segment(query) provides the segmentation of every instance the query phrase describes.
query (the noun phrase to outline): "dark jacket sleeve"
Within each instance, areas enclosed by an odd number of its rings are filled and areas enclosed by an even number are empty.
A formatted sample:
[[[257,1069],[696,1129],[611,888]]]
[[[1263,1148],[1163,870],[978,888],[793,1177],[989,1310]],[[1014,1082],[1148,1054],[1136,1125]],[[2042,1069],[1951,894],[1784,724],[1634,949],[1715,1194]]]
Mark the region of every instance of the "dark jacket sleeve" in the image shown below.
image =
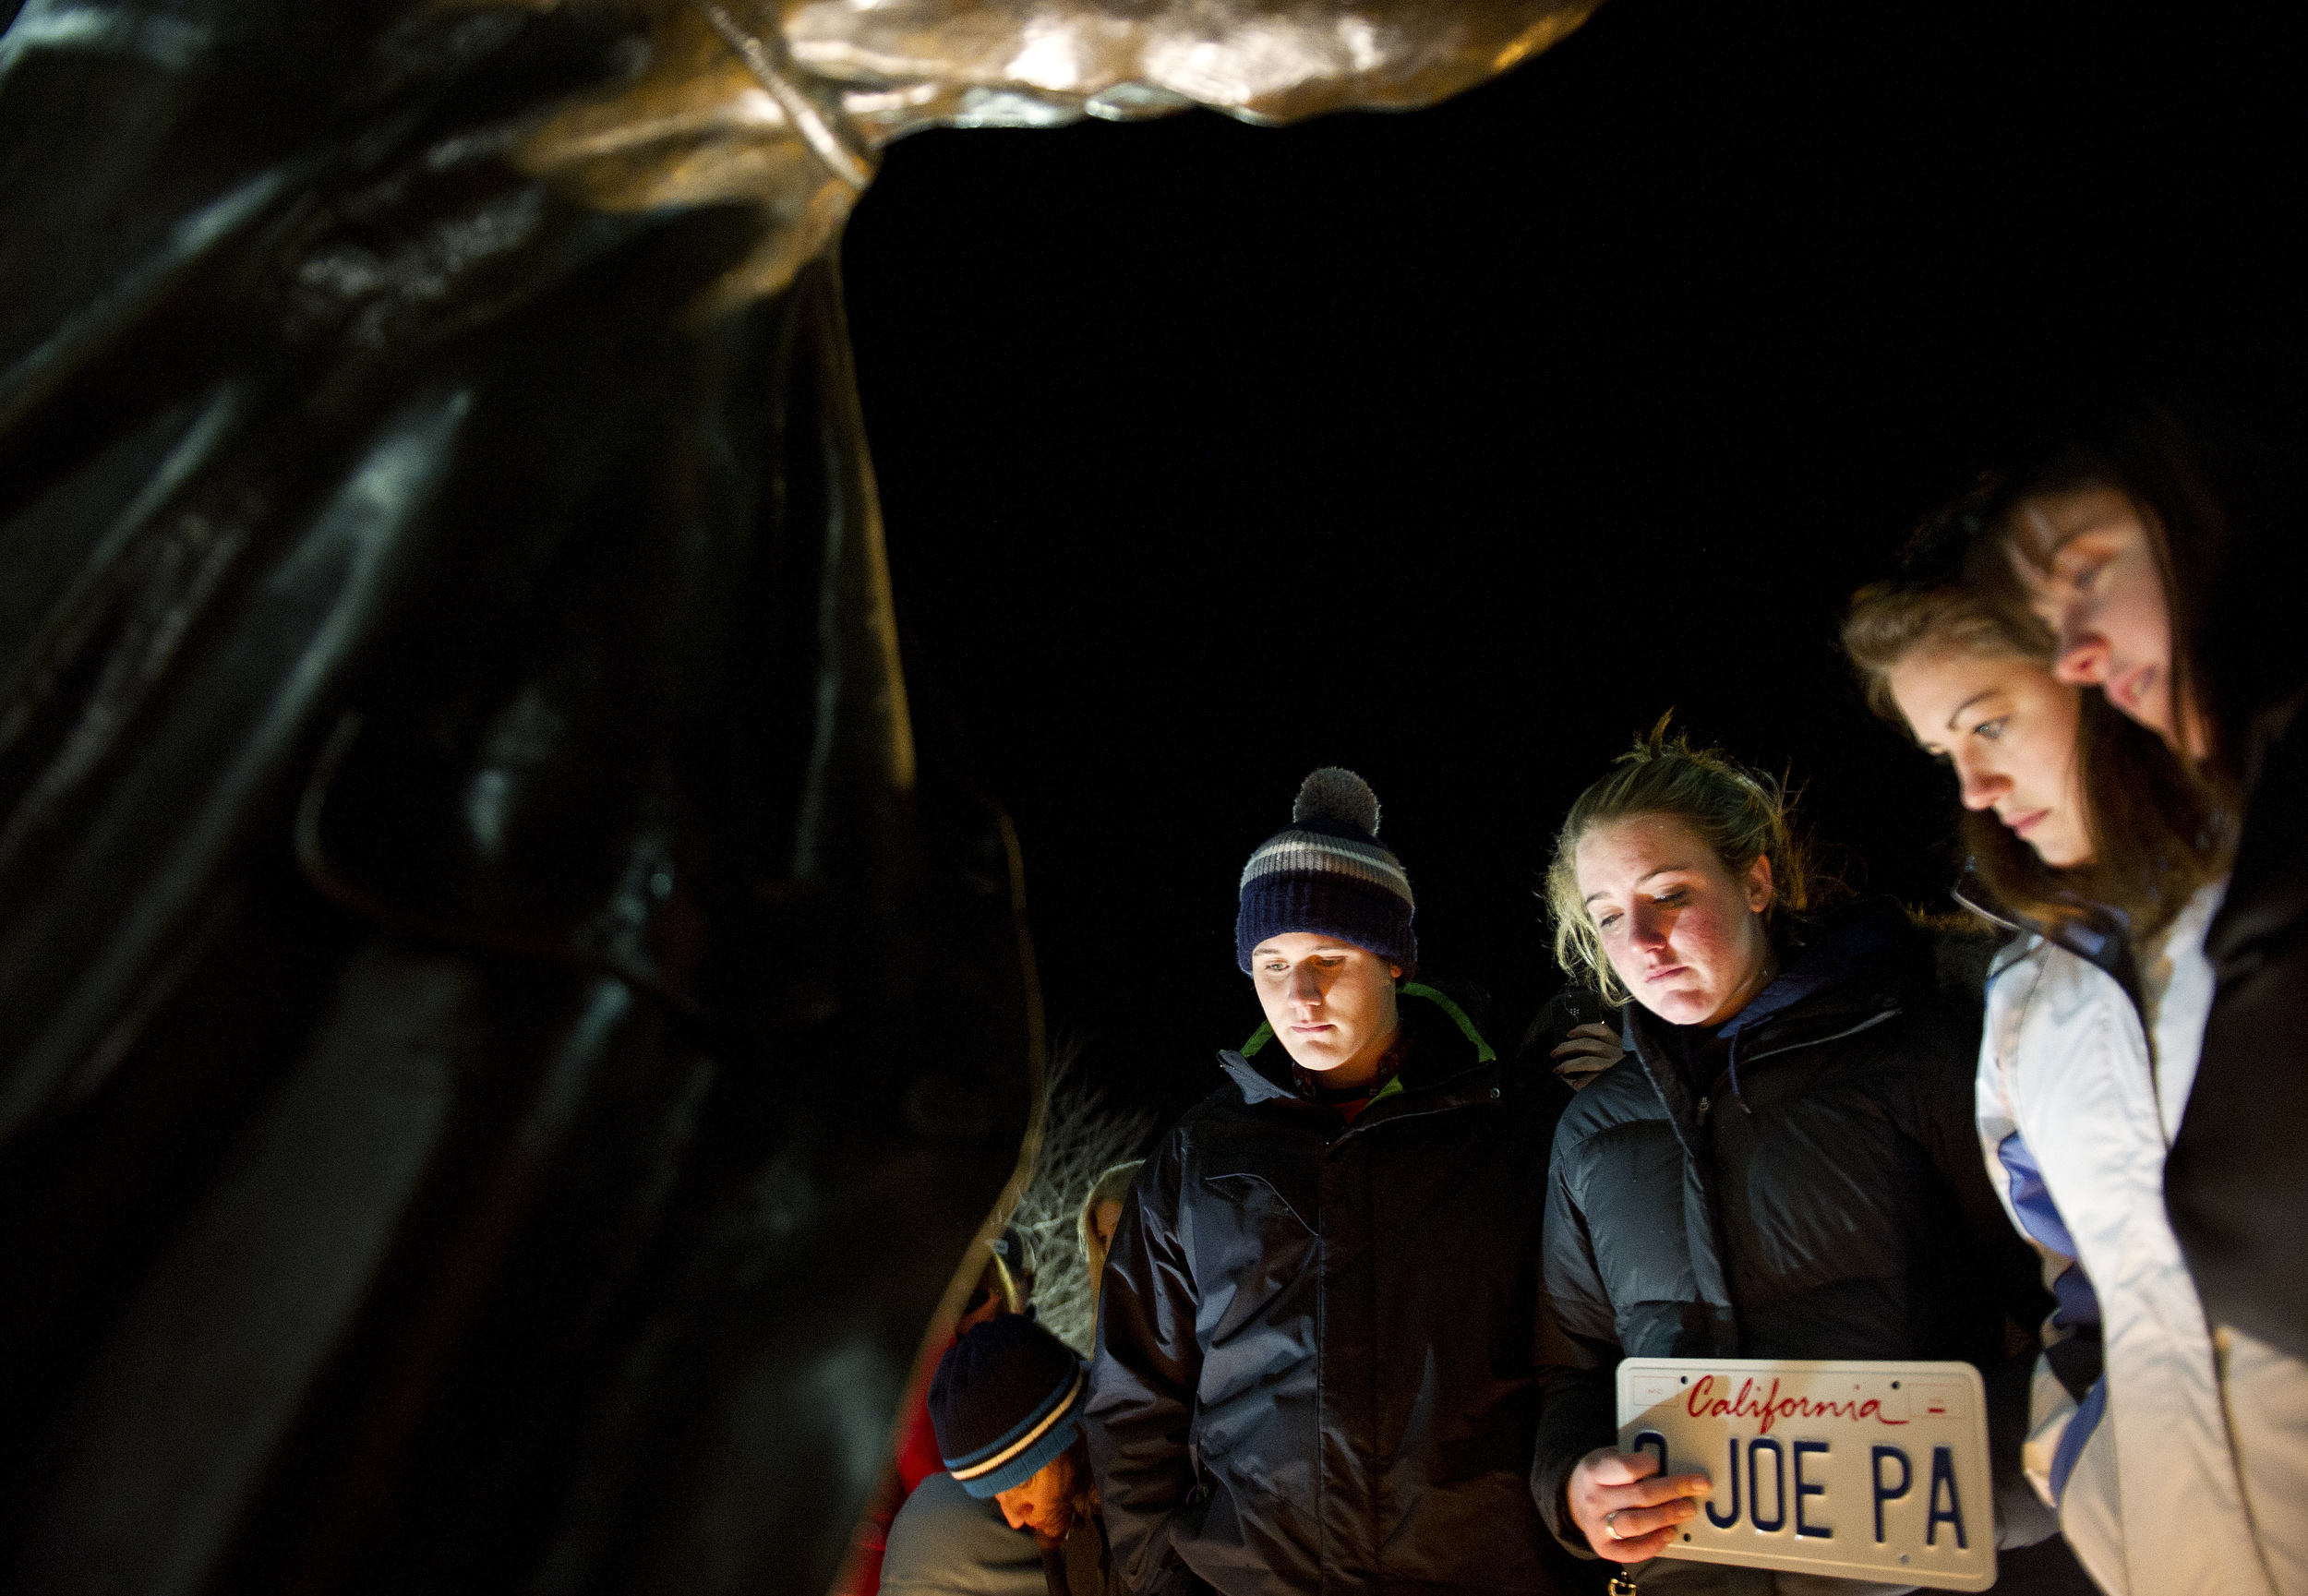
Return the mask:
[[[1180,1237],[1181,1133],[1174,1133],[1136,1180],[1116,1230],[1101,1285],[1097,1342],[1084,1427],[1114,1565],[1132,1590],[1147,1595],[1194,1583],[1170,1547],[1171,1521],[1187,1504],[1197,1482],[1189,1443],[1202,1358],[1195,1329],[1199,1298]]]
[[[2237,1328],[2297,1358],[2308,1358],[2308,1248],[2300,1244],[2302,1223],[2308,1218],[2308,1159],[2297,1155],[2299,1128],[2308,1118],[2308,707],[2297,702],[2270,711],[2230,889],[2206,938],[2218,982],[2194,1085],[2165,1171],[2165,1194],[2174,1230],[2213,1325]]]
[[[2014,1228],[1998,1197],[1980,1150],[1977,1092],[1978,1020],[1958,1002],[1953,1014],[1943,1008],[1940,1017],[1944,1040],[1933,1068],[1925,1072],[1917,1132],[1954,1205],[1962,1232],[1956,1245],[2001,1314],[2029,1339],[2020,1348],[1983,1349],[1979,1365],[1987,1389],[2001,1545],[2030,1545],[2057,1532],[2057,1521],[2025,1480],[2020,1451],[2028,1429],[2029,1383],[2037,1351],[2031,1335],[2053,1307],[2036,1252]]]
[[[1982,1157],[1978,1128],[1977,1090],[1980,1016],[1957,998],[1942,1001],[1959,1011],[1939,1014],[1933,1067],[1926,1073],[1917,1134],[1952,1198],[1962,1228],[1964,1252],[1979,1272],[2001,1311],[2023,1329],[2032,1329],[2052,1307],[2042,1283],[2039,1259],[2011,1222],[1998,1196]]]
[[[1571,1552],[1591,1559],[1593,1554],[1565,1511],[1564,1486],[1580,1459],[1597,1447],[1612,1445],[1617,1437],[1615,1375],[1621,1355],[1615,1314],[1598,1267],[1585,1218],[1573,1194],[1571,1182],[1578,1156],[1559,1132],[1549,1166],[1537,1352],[1544,1396],[1532,1475],[1533,1498],[1552,1534]]]

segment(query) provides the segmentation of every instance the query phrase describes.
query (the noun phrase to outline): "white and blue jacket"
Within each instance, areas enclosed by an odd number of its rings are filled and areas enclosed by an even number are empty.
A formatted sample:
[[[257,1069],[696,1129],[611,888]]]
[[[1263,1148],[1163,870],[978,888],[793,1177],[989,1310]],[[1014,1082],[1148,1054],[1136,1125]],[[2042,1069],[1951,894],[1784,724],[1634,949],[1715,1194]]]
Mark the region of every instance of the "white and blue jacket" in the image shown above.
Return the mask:
[[[2086,1570],[2110,1596],[2273,1596],[2245,1511],[2222,1402],[2212,1334],[2165,1212],[2163,1163],[2188,1098],[2214,983],[2201,943],[2223,889],[2216,884],[2196,894],[2140,966],[2135,1002],[2126,960],[2094,961],[2037,935],[2024,935],[2000,953],[1989,977],[1977,1092],[1978,1124],[1991,1178],[2014,1222],[2041,1253],[2056,1302],[2034,1381],[2026,1466]]]

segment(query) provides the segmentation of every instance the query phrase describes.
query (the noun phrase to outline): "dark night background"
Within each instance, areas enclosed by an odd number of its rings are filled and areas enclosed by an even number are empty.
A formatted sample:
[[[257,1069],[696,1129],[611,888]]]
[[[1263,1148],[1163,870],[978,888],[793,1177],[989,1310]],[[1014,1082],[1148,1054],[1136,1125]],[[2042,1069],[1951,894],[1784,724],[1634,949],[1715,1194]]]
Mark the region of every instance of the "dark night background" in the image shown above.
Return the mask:
[[[1952,796],[1936,772],[1864,714],[1832,641],[1839,603],[1881,565],[1905,522],[1960,486],[1991,422],[2042,389],[2176,371],[2282,398],[2300,366],[2298,55],[2258,24],[2172,8],[2146,27],[2082,6],[1815,4],[1768,7],[1611,0],[1579,34],[1511,75],[1433,111],[1259,129],[1199,114],[1156,124],[926,135],[897,145],[847,234],[851,311],[917,712],[956,719],[1017,824],[1052,1030],[1085,1039],[1102,1074],[1176,1108],[1209,1086],[1212,1053],[1256,1021],[1230,945],[1235,875],[1313,765],[1340,762],[1370,778],[1417,891],[1424,966],[1487,984],[1507,1041],[1557,980],[1533,893],[1555,825],[1575,793],[1658,714],[1802,785],[1807,820],[1858,885],[1943,906]]]

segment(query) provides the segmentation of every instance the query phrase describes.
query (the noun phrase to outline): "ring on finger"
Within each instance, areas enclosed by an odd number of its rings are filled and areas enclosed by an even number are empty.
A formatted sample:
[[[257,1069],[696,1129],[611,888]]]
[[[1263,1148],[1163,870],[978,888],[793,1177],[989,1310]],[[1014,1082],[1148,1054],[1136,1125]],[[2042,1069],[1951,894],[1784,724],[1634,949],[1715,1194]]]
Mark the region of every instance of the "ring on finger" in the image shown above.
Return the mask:
[[[1615,1540],[1623,1539],[1615,1529],[1615,1522],[1618,1509],[1615,1509],[1605,1514],[1604,1522],[1606,1532]]]

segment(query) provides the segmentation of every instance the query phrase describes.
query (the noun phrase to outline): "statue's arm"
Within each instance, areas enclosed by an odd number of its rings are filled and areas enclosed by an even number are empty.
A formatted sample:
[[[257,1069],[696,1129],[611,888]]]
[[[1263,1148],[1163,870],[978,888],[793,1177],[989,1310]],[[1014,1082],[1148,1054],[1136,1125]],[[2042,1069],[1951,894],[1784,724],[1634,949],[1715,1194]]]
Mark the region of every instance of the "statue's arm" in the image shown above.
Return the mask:
[[[1035,106],[1111,116],[1147,114],[1196,104],[1261,122],[1287,121],[1343,108],[1405,109],[1434,103],[1514,66],[1576,30],[1600,0],[1067,0],[1054,6],[1044,0],[818,0],[785,8],[783,29],[797,64],[819,78],[845,83],[934,87],[938,92],[917,107],[858,107],[895,135],[930,120],[992,120],[1005,96],[1016,119],[1030,122]]]

